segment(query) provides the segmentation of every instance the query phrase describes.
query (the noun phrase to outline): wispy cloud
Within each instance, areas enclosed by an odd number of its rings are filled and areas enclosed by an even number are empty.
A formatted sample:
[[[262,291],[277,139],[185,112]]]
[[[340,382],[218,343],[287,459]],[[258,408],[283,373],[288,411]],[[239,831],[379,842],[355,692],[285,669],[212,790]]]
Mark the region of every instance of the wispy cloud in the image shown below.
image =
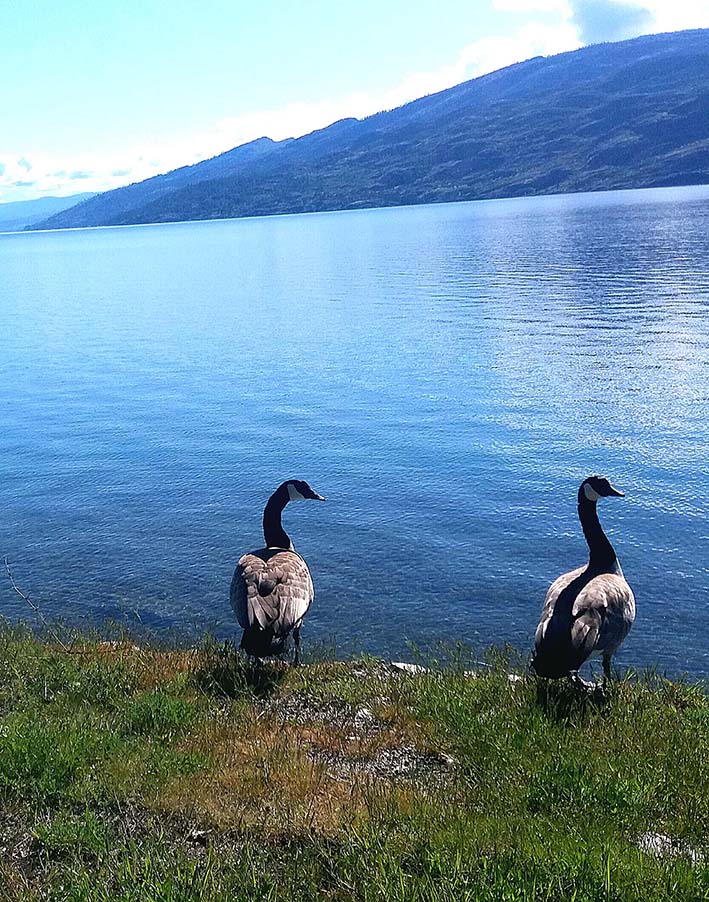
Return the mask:
[[[436,70],[411,73],[398,84],[384,91],[376,93],[356,92],[337,98],[324,99],[316,102],[290,104],[284,107],[255,111],[222,120],[216,124],[225,148],[265,135],[276,140],[288,137],[298,137],[342,118],[352,117],[361,118],[380,111],[394,108],[419,97],[437,92],[469,79],[537,55],[549,55],[581,46],[576,31],[571,23],[565,21],[557,24],[527,23],[511,35],[486,37],[467,45],[453,62]]]

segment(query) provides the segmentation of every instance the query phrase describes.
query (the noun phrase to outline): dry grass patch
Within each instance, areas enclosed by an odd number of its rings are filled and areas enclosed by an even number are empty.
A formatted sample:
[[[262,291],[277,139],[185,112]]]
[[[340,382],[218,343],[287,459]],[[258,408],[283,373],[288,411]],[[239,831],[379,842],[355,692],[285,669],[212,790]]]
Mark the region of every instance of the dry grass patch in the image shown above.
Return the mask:
[[[196,816],[221,829],[257,828],[270,836],[282,835],[287,824],[288,831],[315,831],[320,834],[329,835],[365,817],[375,801],[398,792],[381,780],[380,776],[356,765],[359,761],[376,758],[382,748],[396,748],[394,737],[387,737],[388,745],[378,736],[353,740],[336,728],[322,724],[295,725],[252,710],[245,710],[238,719],[204,724],[188,738],[186,747],[210,758],[209,769],[195,777],[172,780],[156,802],[171,811],[190,809]],[[348,773],[336,772],[328,765],[327,754],[353,763]]]
[[[80,651],[87,660],[94,660],[130,668],[134,672],[136,679],[136,688],[143,690],[150,690],[183,676],[193,673],[204,655],[200,649],[184,648],[165,650],[143,648],[129,641],[102,641],[92,645],[87,646]]]

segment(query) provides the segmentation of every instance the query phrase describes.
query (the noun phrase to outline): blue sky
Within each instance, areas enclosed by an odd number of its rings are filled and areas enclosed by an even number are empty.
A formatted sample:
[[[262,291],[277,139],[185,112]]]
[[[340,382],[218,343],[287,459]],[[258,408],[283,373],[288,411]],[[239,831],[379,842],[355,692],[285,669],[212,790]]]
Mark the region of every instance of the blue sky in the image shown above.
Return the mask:
[[[319,0],[242,2],[237,0],[31,0],[3,2],[0,44],[2,131],[0,135],[0,202],[114,187],[208,157],[263,134],[276,138],[300,135],[347,115],[364,116],[536,54],[550,54],[601,40],[616,40],[642,33],[709,26],[709,3],[692,0],[473,0],[367,0],[340,4]]]

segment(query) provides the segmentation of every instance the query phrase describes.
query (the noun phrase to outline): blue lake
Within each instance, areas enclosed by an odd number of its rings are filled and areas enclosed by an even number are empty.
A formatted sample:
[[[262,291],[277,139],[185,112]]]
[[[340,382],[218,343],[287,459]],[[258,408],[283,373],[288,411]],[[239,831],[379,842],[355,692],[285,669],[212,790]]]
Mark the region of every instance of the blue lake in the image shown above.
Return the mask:
[[[227,593],[236,558],[262,543],[261,513],[269,493],[287,476],[305,478],[330,501],[287,507],[284,524],[312,569],[317,595],[303,632],[304,644],[323,641],[395,656],[407,655],[407,642],[459,639],[480,647],[504,641],[529,648],[548,582],[585,560],[586,548],[576,516],[576,486],[587,473],[606,472],[628,497],[605,502],[599,511],[637,596],[638,619],[617,661],[697,674],[709,673],[709,431],[709,187],[566,196],[174,225],[0,235],[0,306],[4,338],[0,355],[0,552],[46,615],[74,623],[122,622],[236,634]],[[4,579],[0,586],[3,616],[32,619],[31,612]]]

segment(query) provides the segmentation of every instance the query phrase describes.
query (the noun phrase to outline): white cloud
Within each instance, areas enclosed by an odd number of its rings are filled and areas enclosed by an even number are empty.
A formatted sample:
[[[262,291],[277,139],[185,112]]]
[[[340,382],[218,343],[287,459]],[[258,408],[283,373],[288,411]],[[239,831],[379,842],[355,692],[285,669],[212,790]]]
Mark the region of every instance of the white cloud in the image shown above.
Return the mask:
[[[643,0],[643,5],[653,14],[655,22],[652,32],[656,33],[668,31],[675,31],[696,28],[704,28],[709,27],[709,4],[703,0]]]
[[[438,92],[461,82],[537,55],[550,55],[580,46],[575,29],[567,22],[554,25],[531,23],[524,25],[511,35],[486,37],[466,46],[453,63],[432,71],[412,73],[391,89],[375,94],[356,92],[337,99],[327,99],[316,102],[291,104],[285,107],[258,111],[222,120],[217,126],[229,147],[265,135],[277,140],[287,137],[297,137],[347,117],[361,118],[380,111],[394,108],[419,97]]]
[[[24,164],[21,154],[5,152],[0,147],[0,203],[46,196],[66,196],[82,192],[100,192],[154,176],[158,172],[163,172],[202,158],[189,141],[181,144],[173,142],[155,146],[129,149],[108,156],[85,153],[80,155],[60,156],[32,153],[30,172]]]
[[[523,26],[513,36],[505,36],[485,38],[469,46],[463,53],[467,67],[475,76],[539,55],[547,56],[578,48],[580,44],[576,31],[568,21],[555,25],[546,25],[532,22]]]

